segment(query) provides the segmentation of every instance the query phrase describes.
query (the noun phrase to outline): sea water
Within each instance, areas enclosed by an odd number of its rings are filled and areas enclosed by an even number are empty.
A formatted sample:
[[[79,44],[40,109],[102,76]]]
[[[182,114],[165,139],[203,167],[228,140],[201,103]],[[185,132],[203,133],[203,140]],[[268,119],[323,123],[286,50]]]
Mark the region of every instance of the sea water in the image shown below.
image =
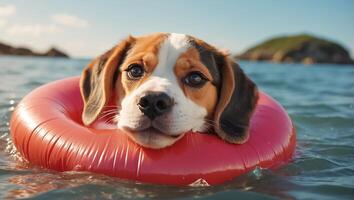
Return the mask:
[[[334,64],[322,65],[284,64],[266,63],[240,62],[241,68],[256,82],[260,89],[271,95],[285,107],[295,124],[297,131],[297,148],[292,162],[276,170],[257,169],[222,185],[209,187],[180,187],[145,184],[89,173],[66,172],[62,173],[38,168],[30,165],[23,161],[11,144],[11,139],[9,135],[9,119],[16,104],[28,93],[35,88],[51,81],[67,77],[80,75],[83,68],[90,61],[86,59],[69,59],[2,56],[0,60],[0,199],[26,198],[37,199],[186,199],[323,199],[354,199],[354,66],[332,65]]]

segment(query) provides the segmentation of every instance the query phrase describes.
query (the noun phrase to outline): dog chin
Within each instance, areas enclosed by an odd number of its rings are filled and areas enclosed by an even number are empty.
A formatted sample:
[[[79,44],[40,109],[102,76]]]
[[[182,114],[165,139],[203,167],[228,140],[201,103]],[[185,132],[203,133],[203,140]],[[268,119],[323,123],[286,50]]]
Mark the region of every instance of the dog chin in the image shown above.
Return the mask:
[[[180,139],[184,136],[184,132],[178,135],[169,135],[158,130],[156,128],[150,127],[144,130],[142,130],[136,131],[128,127],[122,127],[123,130],[129,137],[131,139],[138,144],[144,147],[155,149],[159,149],[164,148],[170,146]]]

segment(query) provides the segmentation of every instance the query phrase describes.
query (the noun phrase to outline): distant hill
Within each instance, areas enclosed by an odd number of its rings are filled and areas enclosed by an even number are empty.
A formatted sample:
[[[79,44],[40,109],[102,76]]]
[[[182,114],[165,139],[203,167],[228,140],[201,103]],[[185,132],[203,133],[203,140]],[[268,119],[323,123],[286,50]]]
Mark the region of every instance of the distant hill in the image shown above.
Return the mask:
[[[0,42],[0,56],[3,55],[9,55],[28,56],[36,56],[55,57],[60,57],[69,58],[68,54],[65,53],[53,47],[46,52],[42,53],[35,52],[28,48],[24,47],[14,47]]]
[[[301,62],[306,64],[319,63],[351,64],[353,64],[353,61],[350,56],[347,50],[343,47],[337,43],[313,36],[314,35],[303,34],[298,35],[278,37],[270,39],[247,50],[243,53],[234,57],[237,59],[250,60],[254,60],[258,61],[260,60],[278,62],[297,63]]]

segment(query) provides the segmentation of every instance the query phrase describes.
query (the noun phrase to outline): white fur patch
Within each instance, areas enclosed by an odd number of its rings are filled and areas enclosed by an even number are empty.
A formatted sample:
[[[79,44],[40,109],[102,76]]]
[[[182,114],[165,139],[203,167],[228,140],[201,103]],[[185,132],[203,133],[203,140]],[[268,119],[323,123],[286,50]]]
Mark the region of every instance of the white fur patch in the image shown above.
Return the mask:
[[[179,135],[190,130],[195,131],[204,131],[204,119],[207,114],[207,110],[203,107],[195,103],[190,99],[185,96],[179,84],[174,72],[174,67],[178,58],[189,48],[189,44],[185,35],[173,33],[161,44],[158,55],[158,64],[149,79],[138,88],[125,97],[122,101],[122,109],[120,113],[120,119],[118,123],[118,128],[129,127],[133,129],[138,127],[141,129],[151,125],[162,132],[169,135]],[[175,104],[170,112],[165,115],[158,117],[150,124],[146,118],[138,108],[137,103],[142,95],[149,91],[164,92],[174,99]]]

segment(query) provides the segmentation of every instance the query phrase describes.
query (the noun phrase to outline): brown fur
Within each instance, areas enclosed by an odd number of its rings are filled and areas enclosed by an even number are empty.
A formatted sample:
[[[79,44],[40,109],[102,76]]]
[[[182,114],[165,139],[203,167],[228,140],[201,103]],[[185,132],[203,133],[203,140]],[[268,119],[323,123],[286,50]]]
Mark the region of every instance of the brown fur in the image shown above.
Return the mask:
[[[238,65],[230,58],[228,54],[217,49],[201,40],[188,36],[193,46],[178,58],[174,68],[174,72],[185,95],[191,100],[207,109],[209,119],[213,119],[215,132],[223,139],[232,143],[242,143],[246,141],[248,137],[248,128],[251,115],[255,107],[258,97],[257,87],[244,73]],[[146,81],[154,70],[158,63],[158,53],[160,45],[168,35],[161,33],[137,38],[129,37],[118,45],[90,63],[83,72],[80,85],[81,89],[81,93],[84,101],[84,108],[82,118],[85,125],[91,124],[98,116],[109,100],[115,96],[120,98],[115,102],[119,102],[122,98]],[[200,88],[193,88],[182,83],[182,79],[191,71],[198,71],[202,73],[210,80]],[[146,74],[138,81],[133,81],[128,79],[125,71],[132,63],[138,63],[144,67]],[[214,66],[206,66],[201,56],[205,52],[204,56],[209,56],[207,63]],[[216,70],[211,72],[212,67]]]
[[[200,60],[200,56],[198,52],[195,48],[190,48],[183,54],[178,58],[175,66],[174,67],[174,71],[181,87],[185,95],[193,101],[199,105],[205,107],[210,117],[213,113],[217,100],[217,88],[212,84],[213,78],[208,70]],[[199,88],[193,88],[183,84],[181,80],[189,73],[194,71],[198,71],[205,75],[210,81],[207,81],[203,87]]]
[[[112,93],[114,84],[113,84],[117,68],[120,64],[129,48],[135,40],[133,37],[129,37],[118,45],[101,56],[93,61],[85,68],[81,77],[80,84],[81,92],[84,102],[84,108],[82,118],[84,124],[87,125],[91,124],[98,116],[104,107],[112,97]]]
[[[209,52],[212,56],[216,66],[217,70],[220,75],[219,80],[215,80],[215,84],[218,88],[218,100],[215,109],[213,121],[215,122],[214,130],[221,138],[231,143],[241,144],[247,141],[249,135],[248,130],[250,119],[256,105],[258,98],[258,90],[256,85],[248,78],[240,67],[232,60],[227,52],[223,52],[199,39],[189,36],[194,46],[198,47],[200,52]]]
[[[154,70],[158,63],[158,57],[157,59],[158,50],[160,45],[167,36],[164,34],[154,34],[154,35],[138,38],[137,37],[136,43],[129,53],[121,67],[120,71],[122,72],[121,84],[126,94],[130,93],[132,91],[139,86],[144,83]],[[125,71],[130,65],[135,63],[140,65],[144,67],[144,68],[147,73],[138,81],[132,81],[128,79]]]
[[[243,71],[235,62],[226,56],[224,65],[221,67],[222,79],[222,83],[219,101],[215,110],[214,121],[216,125],[215,130],[218,135],[225,140],[232,143],[241,144],[248,140],[249,134],[249,125],[250,119],[256,105],[258,98],[258,90],[255,84],[245,75]]]

